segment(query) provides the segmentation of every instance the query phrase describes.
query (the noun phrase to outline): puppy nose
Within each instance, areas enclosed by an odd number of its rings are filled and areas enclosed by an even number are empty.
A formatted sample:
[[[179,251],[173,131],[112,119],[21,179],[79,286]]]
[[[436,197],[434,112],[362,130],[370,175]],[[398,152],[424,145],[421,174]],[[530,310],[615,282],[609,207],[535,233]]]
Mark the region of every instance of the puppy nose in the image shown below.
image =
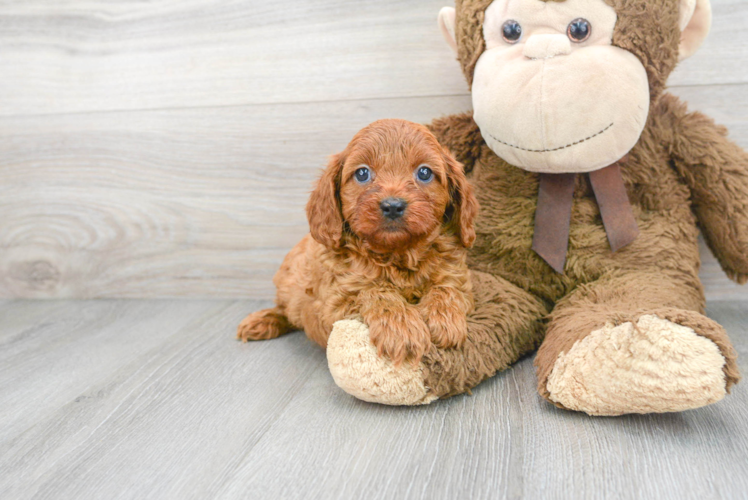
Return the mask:
[[[534,34],[526,41],[523,53],[526,58],[533,59],[549,59],[557,56],[570,54],[571,50],[571,43],[567,36],[559,34]]]
[[[404,199],[390,197],[384,200],[380,204],[380,208],[384,217],[395,220],[403,216],[404,212],[407,207],[407,203]]]

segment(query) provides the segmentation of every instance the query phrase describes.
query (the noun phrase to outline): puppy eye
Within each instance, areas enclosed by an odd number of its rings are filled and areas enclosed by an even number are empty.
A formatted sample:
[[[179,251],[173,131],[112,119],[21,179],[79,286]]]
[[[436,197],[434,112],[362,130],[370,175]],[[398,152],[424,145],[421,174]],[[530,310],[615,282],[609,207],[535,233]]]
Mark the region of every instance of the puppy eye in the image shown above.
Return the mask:
[[[567,34],[570,40],[576,43],[580,43],[586,41],[590,37],[591,33],[591,24],[586,20],[582,18],[578,18],[571,22],[568,26],[567,30]]]
[[[505,41],[510,44],[514,44],[518,42],[521,37],[522,33],[522,29],[521,25],[517,22],[513,20],[508,20],[503,24],[502,29],[502,36]]]
[[[357,182],[364,184],[371,180],[371,173],[368,167],[361,167],[355,171],[354,176]]]
[[[433,178],[433,171],[429,167],[425,166],[420,166],[417,171],[417,176],[418,180],[424,183],[430,182]]]

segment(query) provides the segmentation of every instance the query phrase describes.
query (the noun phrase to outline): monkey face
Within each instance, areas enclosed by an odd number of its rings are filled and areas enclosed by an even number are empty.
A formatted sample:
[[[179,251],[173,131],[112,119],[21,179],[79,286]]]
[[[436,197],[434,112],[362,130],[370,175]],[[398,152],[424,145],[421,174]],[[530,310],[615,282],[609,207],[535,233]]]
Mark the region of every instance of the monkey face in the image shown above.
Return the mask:
[[[507,162],[529,171],[552,173],[590,172],[607,166],[623,157],[637,142],[644,128],[649,110],[650,94],[647,73],[641,61],[632,53],[611,44],[617,18],[616,11],[603,0],[571,0],[559,1],[523,0],[495,0],[486,11],[483,32],[486,48],[476,64],[472,92],[475,119],[488,145]]]

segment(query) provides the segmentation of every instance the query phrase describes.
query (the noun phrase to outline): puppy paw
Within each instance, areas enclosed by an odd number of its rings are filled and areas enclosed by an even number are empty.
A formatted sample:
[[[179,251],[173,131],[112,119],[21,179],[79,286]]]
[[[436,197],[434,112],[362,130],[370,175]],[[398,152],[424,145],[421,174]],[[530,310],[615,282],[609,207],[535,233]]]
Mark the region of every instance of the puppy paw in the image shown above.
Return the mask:
[[[239,324],[237,331],[237,338],[245,342],[252,340],[264,340],[276,338],[290,330],[290,325],[287,319],[283,314],[279,313],[276,308],[258,311],[249,315]]]
[[[366,319],[369,326],[371,341],[377,349],[379,356],[385,356],[391,359],[395,366],[399,366],[407,360],[417,365],[423,356],[431,347],[431,335],[428,327],[418,312],[412,308],[406,308],[398,311],[390,311]]]
[[[422,313],[429,328],[432,342],[439,348],[444,349],[461,347],[467,336],[467,323],[466,316],[450,308],[442,309],[430,309]]]

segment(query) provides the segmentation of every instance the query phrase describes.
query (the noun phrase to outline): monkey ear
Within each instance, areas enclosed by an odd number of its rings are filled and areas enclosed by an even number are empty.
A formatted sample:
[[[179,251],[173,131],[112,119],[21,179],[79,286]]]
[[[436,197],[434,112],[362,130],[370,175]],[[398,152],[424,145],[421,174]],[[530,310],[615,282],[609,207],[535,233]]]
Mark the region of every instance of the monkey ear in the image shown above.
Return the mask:
[[[710,30],[712,18],[711,6],[709,0],[680,0],[680,20],[679,27],[681,31],[681,39],[679,49],[679,60],[681,61],[693,55],[698,49],[706,38]]]
[[[457,45],[455,32],[456,14],[455,8],[449,7],[443,7],[439,13],[438,20],[440,29],[445,39],[454,52],[457,53]]]
[[[464,247],[471,248],[476,238],[474,221],[479,209],[478,202],[474,195],[472,186],[465,176],[463,165],[456,160],[448,150],[444,149],[443,152],[444,159],[447,166],[451,204],[453,211],[451,215],[451,223],[454,227]]]
[[[326,169],[318,181],[315,190],[312,192],[306,207],[307,216],[312,237],[318,242],[330,248],[339,248],[341,244],[343,225],[342,210],[339,195],[341,173],[345,159],[343,153],[332,156]]]

